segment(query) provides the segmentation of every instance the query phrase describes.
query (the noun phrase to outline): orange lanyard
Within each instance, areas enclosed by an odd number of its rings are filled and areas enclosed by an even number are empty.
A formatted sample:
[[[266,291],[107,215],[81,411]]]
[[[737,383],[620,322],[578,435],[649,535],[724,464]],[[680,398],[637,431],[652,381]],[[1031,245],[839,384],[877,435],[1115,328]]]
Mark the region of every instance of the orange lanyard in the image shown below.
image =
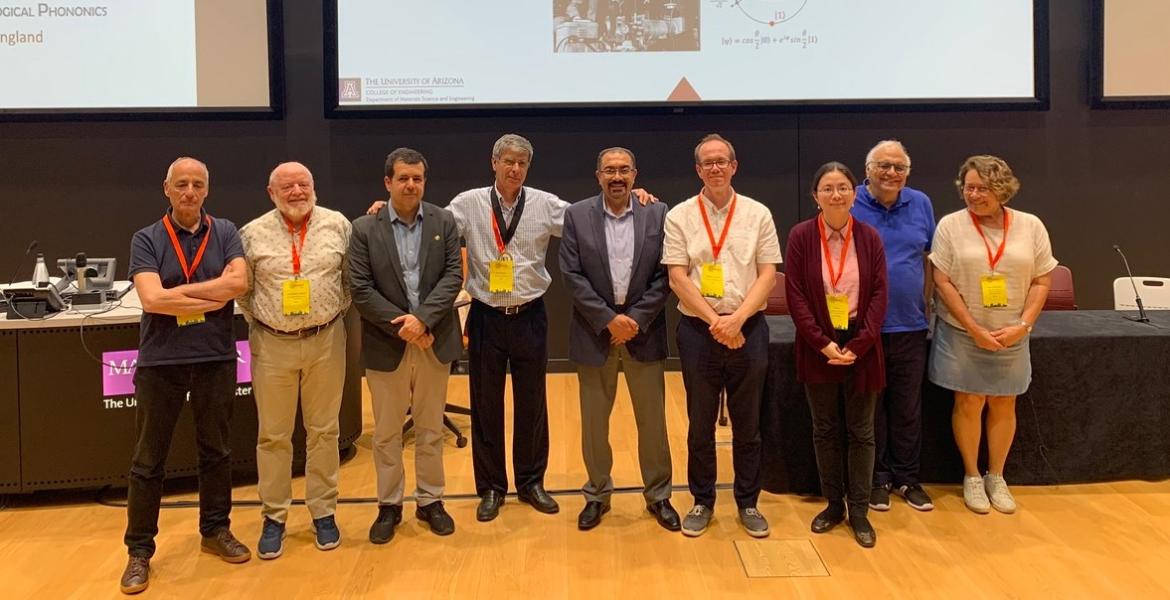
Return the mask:
[[[733,194],[727,216],[720,236],[718,242],[716,242],[705,207],[701,193],[697,198],[702,218],[711,246],[714,261],[717,261],[722,248],[726,240],[736,205],[737,198],[737,194]]]
[[[844,243],[840,252],[840,271],[834,273],[834,268],[826,230],[826,225],[823,214],[818,219],[818,228],[825,258],[829,274],[831,287],[835,292],[838,288],[838,284],[843,274],[848,251],[852,237],[853,219],[850,217],[846,227],[846,232],[844,235]]]
[[[200,263],[202,259],[209,240],[212,235],[212,220],[210,215],[205,215],[205,222],[207,225],[207,232],[197,251],[196,255],[189,267],[186,256],[179,241],[175,230],[168,215],[164,215],[162,219],[180,263],[182,270],[187,282],[190,283],[192,276]]]
[[[1003,208],[1004,213],[1003,238],[999,245],[997,252],[993,256],[989,241],[984,233],[977,216],[973,213],[969,211],[973,224],[983,240],[987,251],[989,266],[992,273],[995,273],[996,266],[1002,257],[1005,251],[1010,221],[1010,210]]]
[[[294,276],[299,277],[301,270],[301,251],[303,248],[311,214],[311,212],[306,217],[302,225],[299,235],[299,247],[297,242],[295,228],[294,224],[285,217],[281,215],[288,229],[291,238],[292,267]]]

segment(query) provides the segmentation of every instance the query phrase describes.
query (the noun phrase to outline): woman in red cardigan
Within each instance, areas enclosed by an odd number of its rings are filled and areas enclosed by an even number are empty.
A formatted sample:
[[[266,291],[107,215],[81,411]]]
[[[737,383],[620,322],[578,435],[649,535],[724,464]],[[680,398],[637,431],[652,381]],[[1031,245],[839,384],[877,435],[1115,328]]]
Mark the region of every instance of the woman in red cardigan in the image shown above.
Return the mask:
[[[798,224],[790,232],[787,247],[786,292],[789,309],[796,328],[795,352],[798,381],[804,383],[812,417],[814,442],[822,492],[829,506],[813,519],[811,530],[823,534],[845,520],[847,500],[849,524],[859,545],[873,548],[877,535],[867,518],[869,494],[875,456],[874,415],[877,396],[886,383],[880,335],[887,304],[887,274],[882,243],[877,230],[851,217],[857,182],[850,170],[838,161],[824,164],[814,175],[812,192],[821,214]],[[846,495],[842,455],[847,457],[849,490]],[[848,433],[848,451],[842,448],[841,427]]]

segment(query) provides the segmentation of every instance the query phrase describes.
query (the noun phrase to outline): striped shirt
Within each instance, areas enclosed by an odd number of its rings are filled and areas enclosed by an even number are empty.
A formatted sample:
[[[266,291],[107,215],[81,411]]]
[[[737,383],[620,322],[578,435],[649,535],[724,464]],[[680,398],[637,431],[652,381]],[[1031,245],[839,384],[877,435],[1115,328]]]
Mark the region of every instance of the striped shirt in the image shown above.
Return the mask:
[[[489,264],[499,256],[492,225],[491,186],[465,191],[456,196],[447,207],[454,215],[461,235],[465,241],[467,249],[467,279],[464,285],[473,298],[489,305],[497,307],[520,305],[542,297],[552,282],[545,264],[549,238],[562,236],[565,210],[570,205],[553,194],[524,186],[525,206],[514,235],[505,248],[514,261],[513,292],[493,293],[489,291]],[[505,221],[510,222],[513,210],[503,209]],[[500,223],[501,231],[508,226]]]

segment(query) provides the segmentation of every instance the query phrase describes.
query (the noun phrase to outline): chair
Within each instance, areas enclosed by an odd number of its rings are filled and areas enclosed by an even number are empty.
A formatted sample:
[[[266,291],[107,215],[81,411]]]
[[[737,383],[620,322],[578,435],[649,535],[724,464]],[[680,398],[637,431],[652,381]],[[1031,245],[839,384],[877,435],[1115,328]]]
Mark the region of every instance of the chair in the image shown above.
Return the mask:
[[[465,354],[468,346],[468,338],[466,334],[466,323],[471,297],[466,289],[461,289],[455,303],[454,307],[457,311],[462,334],[461,338]],[[456,436],[456,446],[461,449],[467,446],[468,440],[461,430],[448,416],[444,414],[443,419],[444,426]],[[471,415],[471,410],[466,407],[445,403],[444,413],[465,415]],[[464,280],[466,281],[467,269],[467,248],[461,248]],[[460,360],[452,361],[451,370],[453,374],[466,371],[459,366]],[[403,426],[403,435],[413,427],[413,419],[409,419]]]
[[[767,299],[767,305],[764,311],[765,315],[787,315],[789,314],[786,296],[785,281],[785,274],[781,272],[777,271],[775,275],[775,283]]]
[[[1142,299],[1145,310],[1170,310],[1170,278],[1140,276],[1122,277],[1113,280],[1114,310],[1137,310],[1135,298],[1135,288]]]
[[[1046,311],[1067,310],[1077,310],[1075,299],[1075,292],[1072,271],[1064,265],[1058,265],[1051,273],[1051,285],[1048,297],[1042,310]]]

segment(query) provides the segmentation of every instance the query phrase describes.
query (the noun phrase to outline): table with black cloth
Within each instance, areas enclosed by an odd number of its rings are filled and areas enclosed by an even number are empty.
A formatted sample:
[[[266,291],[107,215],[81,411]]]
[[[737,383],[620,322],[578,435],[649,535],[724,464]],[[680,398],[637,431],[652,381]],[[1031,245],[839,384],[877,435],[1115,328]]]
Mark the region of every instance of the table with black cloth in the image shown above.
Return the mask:
[[[1017,398],[1018,428],[1004,475],[1013,484],[1083,483],[1134,479],[1159,480],[1170,477],[1170,312],[1150,312],[1150,324],[1133,322],[1122,317],[1136,313],[1111,311],[1043,312],[1030,336],[1033,377],[1029,391]],[[795,327],[788,316],[770,316],[769,368],[761,417],[762,453],[761,472],[762,488],[773,493],[818,494],[820,490],[811,435],[811,417],[802,386],[796,380],[793,350]],[[964,470],[950,429],[954,393],[924,381],[921,477],[924,483],[959,484]],[[986,448],[982,449],[981,465],[986,465]]]
[[[88,317],[75,313],[60,313],[45,321],[9,320],[0,315],[0,494],[56,489],[125,486],[136,437],[136,413],[131,397],[106,398],[103,380],[112,366],[96,362],[106,352],[134,350],[138,347],[140,310],[133,290],[123,300],[125,305],[103,314]],[[347,331],[346,372],[340,416],[339,452],[350,449],[362,431],[360,343],[360,318],[352,308],[343,320]],[[237,384],[231,425],[232,471],[246,480],[256,477],[257,414],[250,383]],[[167,479],[196,475],[197,452],[192,412],[184,409],[175,432],[166,467]],[[304,431],[298,409],[294,434],[294,471],[304,469]],[[242,341],[248,338],[248,327],[240,315],[235,316],[235,340]]]

